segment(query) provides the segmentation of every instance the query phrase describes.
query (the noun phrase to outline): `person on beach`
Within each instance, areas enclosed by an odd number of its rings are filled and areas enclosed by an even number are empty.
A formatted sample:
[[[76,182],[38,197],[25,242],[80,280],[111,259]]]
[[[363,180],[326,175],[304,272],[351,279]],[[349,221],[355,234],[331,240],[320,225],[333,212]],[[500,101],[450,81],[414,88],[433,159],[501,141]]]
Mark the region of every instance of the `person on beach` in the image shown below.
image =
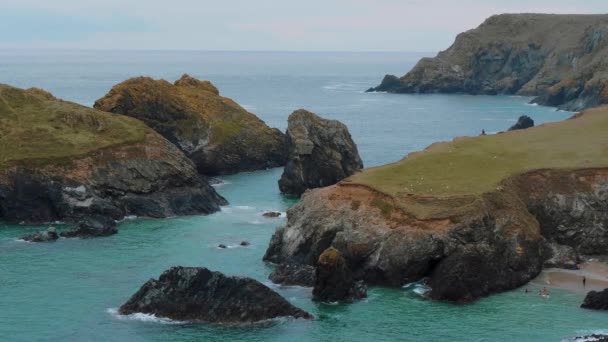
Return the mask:
[[[582,283],[583,283],[583,287],[586,287],[586,278],[587,277],[583,276]]]

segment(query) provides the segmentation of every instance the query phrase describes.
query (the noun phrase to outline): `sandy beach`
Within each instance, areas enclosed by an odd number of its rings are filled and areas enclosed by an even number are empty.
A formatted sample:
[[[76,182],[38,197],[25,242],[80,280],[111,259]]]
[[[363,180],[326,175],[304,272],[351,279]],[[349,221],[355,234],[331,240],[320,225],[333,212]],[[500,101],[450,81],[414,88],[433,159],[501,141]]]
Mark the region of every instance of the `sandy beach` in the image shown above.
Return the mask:
[[[596,261],[592,260],[579,265],[580,270],[571,270],[556,268],[545,269],[540,275],[530,283],[540,285],[550,288],[563,289],[576,292],[583,293],[593,290],[602,290],[608,287],[608,263]],[[586,277],[586,283],[583,287],[583,277]]]

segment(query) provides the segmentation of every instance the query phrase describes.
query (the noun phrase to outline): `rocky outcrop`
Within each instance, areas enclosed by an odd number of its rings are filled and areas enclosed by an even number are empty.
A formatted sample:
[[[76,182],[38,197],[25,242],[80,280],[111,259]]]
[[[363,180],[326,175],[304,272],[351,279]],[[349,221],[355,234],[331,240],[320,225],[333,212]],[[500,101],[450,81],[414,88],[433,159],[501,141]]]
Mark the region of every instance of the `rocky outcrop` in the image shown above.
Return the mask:
[[[298,318],[312,319],[311,315],[304,311],[295,307],[279,295],[254,279],[237,277],[229,277],[217,272],[213,272],[205,268],[195,267],[174,267],[162,273],[158,280],[152,279],[147,282],[124,304],[120,307],[119,312],[124,315],[140,312],[165,317],[176,320],[201,321],[216,323],[251,323],[286,316]]]
[[[193,164],[174,146],[161,136],[136,119],[103,112],[58,99],[39,89],[24,90],[0,84],[0,206],[0,218],[10,222],[40,223],[61,220],[69,222],[77,222],[86,217],[98,215],[113,219],[120,219],[127,215],[150,217],[163,217],[187,214],[204,214],[216,211],[227,202],[197,173]]]
[[[146,77],[132,78],[114,86],[106,95],[95,102],[95,108],[105,111],[130,116],[141,120],[174,144],[192,160],[200,173],[207,175],[218,175],[283,166],[286,161],[287,152],[284,133],[269,127],[261,120],[230,99],[220,96],[218,90],[210,82],[198,80],[187,75],[183,76],[173,84],[163,80],[156,80]]]
[[[431,298],[459,302],[468,302],[480,297],[522,286],[540,273],[544,264],[565,265],[577,260],[579,255],[608,255],[608,159],[602,149],[608,141],[605,132],[608,122],[605,108],[597,108],[570,120],[522,131],[482,137],[456,139],[452,142],[434,144],[424,151],[414,153],[399,162],[365,170],[335,185],[306,192],[300,201],[288,210],[286,226],[277,229],[263,259],[275,263],[296,263],[315,266],[323,252],[331,246],[341,254],[356,280],[363,280],[370,285],[399,286],[426,278]]]
[[[285,264],[278,265],[269,276],[269,279],[274,283],[289,286],[296,286],[313,287],[315,282],[315,267],[309,265],[284,263]]]
[[[480,94],[516,94],[537,97],[533,102],[545,105],[556,106],[562,109],[575,111],[608,103],[608,79],[606,66],[603,62],[608,54],[608,15],[503,14],[490,17],[477,28],[458,35],[453,45],[433,58],[423,58],[410,72],[400,78],[388,74],[379,86],[368,90],[398,93],[457,93]]]
[[[305,190],[332,185],[360,170],[363,165],[356,146],[351,137],[346,126],[337,120],[327,120],[305,110],[297,110],[290,115],[288,120],[287,139],[289,150],[288,160],[279,182],[280,191],[286,194],[300,196]]]
[[[88,238],[109,236],[117,233],[116,222],[112,219],[104,216],[97,215],[86,218],[77,224],[76,228],[69,231],[63,232],[60,235],[63,237],[69,237]]]
[[[534,121],[530,117],[526,115],[523,115],[518,118],[518,121],[514,125],[509,128],[509,131],[525,129],[532,127],[534,127]]]
[[[342,256],[340,252],[331,246],[320,255],[316,265],[315,281],[313,291],[313,299],[318,301],[329,302],[347,301],[348,302],[366,297],[367,288],[362,281],[356,281],[352,272],[346,261]]]
[[[25,241],[32,242],[48,242],[57,240],[59,237],[59,235],[54,227],[49,227],[47,230],[41,231],[31,234],[20,237],[20,239]]]
[[[261,215],[264,217],[271,218],[276,218],[281,216],[281,213],[279,212],[267,211],[269,212],[265,212]]]
[[[608,310],[608,289],[601,291],[590,291],[586,296],[581,306],[583,308],[597,310]]]

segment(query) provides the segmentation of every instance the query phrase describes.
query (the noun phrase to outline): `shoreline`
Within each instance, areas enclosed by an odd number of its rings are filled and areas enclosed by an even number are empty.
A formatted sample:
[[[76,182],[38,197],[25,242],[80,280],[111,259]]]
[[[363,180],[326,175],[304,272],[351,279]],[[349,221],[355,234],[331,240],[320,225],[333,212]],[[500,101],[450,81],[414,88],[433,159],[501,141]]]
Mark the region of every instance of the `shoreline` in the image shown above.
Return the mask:
[[[565,290],[578,293],[585,294],[590,291],[600,291],[608,288],[608,263],[599,261],[595,259],[590,260],[580,264],[578,270],[572,270],[557,268],[548,268],[543,270],[539,276],[530,281],[530,284],[544,286],[549,288]],[[583,277],[586,277],[586,286],[583,286]]]

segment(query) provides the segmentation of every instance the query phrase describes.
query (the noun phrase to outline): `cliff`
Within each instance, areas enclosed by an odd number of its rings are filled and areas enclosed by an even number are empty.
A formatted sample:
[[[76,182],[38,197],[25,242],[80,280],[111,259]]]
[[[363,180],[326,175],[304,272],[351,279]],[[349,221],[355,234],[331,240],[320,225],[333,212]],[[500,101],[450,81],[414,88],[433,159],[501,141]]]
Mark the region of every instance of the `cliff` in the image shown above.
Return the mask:
[[[219,209],[219,205],[227,203],[205,180],[201,179],[192,163],[176,148],[161,136],[136,119],[103,112],[54,98],[51,94],[39,89],[24,90],[0,84],[0,218],[13,222],[30,222],[35,223],[62,220],[70,221],[96,214],[117,219],[130,215],[157,217],[185,214],[210,213]]]
[[[172,84],[164,80],[156,80],[146,77],[133,78],[116,85],[103,97],[96,101],[94,107],[104,111],[130,116],[141,120],[177,146],[195,163],[199,172],[206,175],[218,175],[283,166],[286,161],[287,152],[284,134],[267,126],[264,122],[244,109],[231,99],[220,96],[217,88],[207,81],[201,81],[184,74],[179,80]]]
[[[413,153],[399,162],[362,171],[333,186],[306,192],[299,203],[289,209],[287,224],[275,232],[264,259],[276,263],[297,263],[315,265],[320,254],[329,247],[334,247],[344,256],[357,278],[372,284],[397,286],[424,279],[431,288],[430,297],[461,302],[521,286],[538,274],[549,259],[574,260],[580,255],[607,254],[608,249],[608,137],[604,132],[608,127],[608,107],[600,107],[570,120],[497,135],[462,138],[432,145],[424,151]]]
[[[557,106],[562,109],[576,111],[608,103],[608,66],[605,62],[608,52],[608,15],[503,14],[490,17],[477,28],[458,35],[453,45],[433,58],[422,58],[410,72],[400,78],[388,74],[379,86],[369,91],[385,91],[393,93],[456,93],[479,94],[516,94],[537,97],[532,101],[543,105]]]

